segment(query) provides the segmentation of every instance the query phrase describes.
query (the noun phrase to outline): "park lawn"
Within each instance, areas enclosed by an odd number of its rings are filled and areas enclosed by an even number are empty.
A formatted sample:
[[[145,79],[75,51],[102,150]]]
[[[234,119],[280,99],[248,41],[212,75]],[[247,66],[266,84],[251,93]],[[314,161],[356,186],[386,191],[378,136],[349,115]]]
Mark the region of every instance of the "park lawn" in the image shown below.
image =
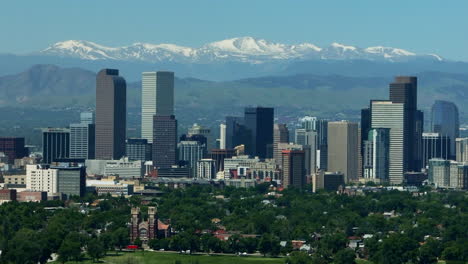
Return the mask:
[[[175,264],[177,260],[182,264],[264,264],[283,264],[285,260],[282,258],[247,257],[233,256],[221,256],[217,255],[213,256],[205,255],[184,255],[175,253],[153,252],[149,252],[145,252],[123,253],[122,255],[114,256],[107,256],[99,261],[100,263],[119,264]],[[90,259],[82,262],[68,262],[69,264],[76,263],[88,264],[93,263]]]

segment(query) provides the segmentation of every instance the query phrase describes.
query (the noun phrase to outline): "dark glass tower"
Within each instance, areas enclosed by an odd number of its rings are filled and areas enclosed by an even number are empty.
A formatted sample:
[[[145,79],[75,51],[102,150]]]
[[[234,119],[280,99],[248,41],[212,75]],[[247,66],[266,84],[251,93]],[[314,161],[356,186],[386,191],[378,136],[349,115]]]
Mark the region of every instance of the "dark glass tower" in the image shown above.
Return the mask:
[[[249,107],[245,109],[245,114],[244,119],[245,121],[245,125],[251,134],[251,140],[246,145],[246,153],[252,156],[257,156],[260,158],[267,158],[267,150],[269,145],[272,146],[273,142],[274,111],[274,108],[254,107]]]
[[[119,159],[125,155],[126,125],[126,83],[125,79],[119,76],[119,71],[115,69],[103,69],[98,74],[96,80],[96,123],[95,142],[96,148],[95,155],[96,159],[111,160]]]
[[[404,136],[405,138],[404,142],[407,142],[404,147],[404,152],[406,153],[404,163],[407,164],[407,169],[411,171],[420,171],[421,167],[422,151],[422,133],[423,127],[422,112],[417,110],[417,77],[409,76],[399,76],[395,78],[394,82],[390,84],[390,100],[394,103],[404,103]]]
[[[48,128],[42,130],[43,135],[42,139],[43,157],[42,162],[48,164],[54,162],[58,159],[64,159],[70,157],[70,130],[63,128]]]
[[[228,116],[226,119],[226,149],[233,149],[237,146],[243,144],[248,145],[251,139],[251,135],[249,130],[246,127],[244,123],[244,118],[240,117]]]
[[[446,136],[450,138],[450,158],[453,159],[455,158],[455,144],[456,140],[459,136],[459,114],[457,106],[453,102],[438,100],[436,100],[432,107],[431,116],[431,128],[432,132],[438,133],[442,136]]]
[[[169,116],[161,116],[155,115],[153,118],[153,145],[152,154],[153,166],[159,168],[170,168],[178,163],[177,158],[177,121],[173,115]]]
[[[13,164],[15,159],[19,159],[24,157],[28,155],[28,150],[25,146],[25,138],[15,137],[0,137],[0,152],[3,152],[8,158],[8,163]]]

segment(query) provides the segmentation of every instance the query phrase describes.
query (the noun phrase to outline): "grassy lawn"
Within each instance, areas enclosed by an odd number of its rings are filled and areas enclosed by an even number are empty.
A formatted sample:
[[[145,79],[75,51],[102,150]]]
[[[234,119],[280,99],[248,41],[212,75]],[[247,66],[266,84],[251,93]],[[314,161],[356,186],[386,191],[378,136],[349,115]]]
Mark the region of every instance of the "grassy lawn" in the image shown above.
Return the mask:
[[[124,253],[118,256],[108,256],[102,259],[100,263],[121,264],[175,264],[177,260],[182,264],[259,264],[263,263],[268,264],[284,264],[284,258],[274,258],[252,257],[224,256],[193,255],[185,255],[174,253],[152,252],[136,252],[134,253]],[[87,264],[94,263],[90,260],[86,260],[82,262],[68,262],[69,264],[74,263],[80,263]]]

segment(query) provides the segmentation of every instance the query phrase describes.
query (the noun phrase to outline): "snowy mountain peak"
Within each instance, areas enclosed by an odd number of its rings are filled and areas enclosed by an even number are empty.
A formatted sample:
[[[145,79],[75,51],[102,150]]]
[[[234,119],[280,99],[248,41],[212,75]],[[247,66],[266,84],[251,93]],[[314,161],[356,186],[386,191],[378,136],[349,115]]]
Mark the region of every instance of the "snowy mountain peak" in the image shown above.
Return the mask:
[[[344,51],[354,51],[358,48],[351,46],[349,46],[342,44],[334,42],[330,46],[336,49],[340,49]]]
[[[110,60],[155,62],[197,63],[234,62],[239,62],[255,64],[273,61],[300,60],[351,60],[355,59],[391,61],[405,61],[421,57],[427,58],[438,61],[443,60],[440,56],[434,54],[420,55],[402,49],[380,46],[361,48],[338,43],[333,43],[323,49],[311,43],[305,43],[293,45],[272,42],[247,36],[228,39],[209,43],[199,48],[186,47],[173,44],[154,44],[137,42],[128,46],[116,47],[107,47],[90,41],[70,40],[58,42],[39,52],[43,55],[79,58],[87,60]]]

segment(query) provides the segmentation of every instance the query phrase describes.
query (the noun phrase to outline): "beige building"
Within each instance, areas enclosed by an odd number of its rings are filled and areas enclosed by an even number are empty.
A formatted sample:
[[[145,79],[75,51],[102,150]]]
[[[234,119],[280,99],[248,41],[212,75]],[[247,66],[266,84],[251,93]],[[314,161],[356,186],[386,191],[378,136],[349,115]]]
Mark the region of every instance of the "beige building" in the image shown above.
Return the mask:
[[[5,185],[6,184],[22,184],[22,185],[26,184],[26,175],[6,175],[4,176],[3,176]]]
[[[340,121],[336,122],[328,122],[328,171],[333,172],[340,172],[344,174],[345,184],[354,181],[358,181],[359,171],[359,157],[360,153],[359,146],[359,139],[358,124],[354,122],[344,121]]]

